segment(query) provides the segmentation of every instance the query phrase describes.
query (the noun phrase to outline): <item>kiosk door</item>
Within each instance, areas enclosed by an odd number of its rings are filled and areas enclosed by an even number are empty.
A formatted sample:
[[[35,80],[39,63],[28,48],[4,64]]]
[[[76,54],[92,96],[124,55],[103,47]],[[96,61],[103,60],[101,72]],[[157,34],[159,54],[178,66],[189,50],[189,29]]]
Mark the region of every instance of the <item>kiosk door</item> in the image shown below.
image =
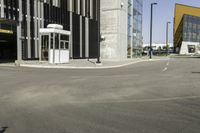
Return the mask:
[[[49,55],[49,43],[50,39],[49,41],[49,35],[42,35],[41,38],[41,57],[42,61],[48,61]]]

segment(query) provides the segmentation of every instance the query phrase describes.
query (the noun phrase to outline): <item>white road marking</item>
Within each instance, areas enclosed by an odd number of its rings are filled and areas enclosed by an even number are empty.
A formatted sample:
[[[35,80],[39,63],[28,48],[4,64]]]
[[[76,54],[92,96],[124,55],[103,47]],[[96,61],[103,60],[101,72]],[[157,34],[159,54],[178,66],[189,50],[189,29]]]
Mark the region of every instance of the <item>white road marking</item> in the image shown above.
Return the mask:
[[[169,60],[166,65],[169,66]]]
[[[163,70],[163,72],[167,71],[168,69],[166,66]]]
[[[168,67],[170,63],[169,60],[170,60],[169,58],[165,68],[162,70],[164,72],[168,70],[168,69],[167,65]]]

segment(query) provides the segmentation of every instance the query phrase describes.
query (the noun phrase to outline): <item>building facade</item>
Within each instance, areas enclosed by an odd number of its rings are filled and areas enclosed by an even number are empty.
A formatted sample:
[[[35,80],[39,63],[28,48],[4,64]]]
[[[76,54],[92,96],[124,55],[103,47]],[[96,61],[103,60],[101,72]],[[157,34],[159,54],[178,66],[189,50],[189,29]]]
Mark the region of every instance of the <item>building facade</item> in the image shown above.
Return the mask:
[[[128,1],[133,1],[132,6],[129,7],[132,8],[133,8],[133,17],[131,19],[133,20],[131,30],[130,28],[130,33],[131,33],[132,30],[132,35],[130,34],[134,41],[130,42],[131,45],[132,43],[132,51],[131,49],[132,55],[131,53],[130,57],[137,57],[141,56],[142,52],[143,39],[142,32],[142,22],[143,6],[143,0],[130,0]]]
[[[105,37],[105,39],[101,44],[101,57],[105,59],[110,59],[123,60],[128,58],[132,58],[132,57],[141,55],[142,51],[142,14],[143,0],[101,0],[101,35]]]
[[[48,24],[59,24],[63,26],[65,30],[71,31],[71,36],[69,39],[71,43],[70,56],[72,58],[97,58],[98,48],[98,12],[100,8],[99,0],[0,0],[0,35],[1,41],[8,45],[14,45],[11,50],[7,50],[10,48],[2,48],[0,52],[0,58],[5,58],[4,54],[12,55],[8,58],[13,57],[12,52],[18,53],[18,58],[27,59],[38,59],[39,53],[39,28],[46,28]],[[9,43],[9,39],[3,40],[3,36],[7,36],[14,39]]]
[[[190,55],[199,54],[200,52],[200,8],[193,7],[184,5],[176,4],[174,27],[174,45],[177,53],[184,55]]]

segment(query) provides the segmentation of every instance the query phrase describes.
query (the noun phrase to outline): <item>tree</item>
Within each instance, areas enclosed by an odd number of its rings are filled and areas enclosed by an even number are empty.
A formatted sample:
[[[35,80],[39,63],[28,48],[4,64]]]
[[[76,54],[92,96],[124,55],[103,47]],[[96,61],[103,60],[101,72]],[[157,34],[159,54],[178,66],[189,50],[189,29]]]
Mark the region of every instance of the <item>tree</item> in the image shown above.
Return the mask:
[[[157,48],[158,54],[161,54],[161,50],[162,50],[161,46],[160,46]]]

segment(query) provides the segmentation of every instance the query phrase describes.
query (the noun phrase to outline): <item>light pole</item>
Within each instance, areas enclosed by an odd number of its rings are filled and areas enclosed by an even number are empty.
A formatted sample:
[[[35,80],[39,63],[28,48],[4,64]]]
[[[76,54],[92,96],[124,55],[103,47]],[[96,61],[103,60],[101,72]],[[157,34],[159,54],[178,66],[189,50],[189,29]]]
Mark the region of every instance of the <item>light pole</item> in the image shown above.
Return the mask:
[[[168,37],[169,25],[171,22],[168,21],[166,24],[166,55],[168,55]]]
[[[98,2],[97,5],[98,5],[97,9],[98,7],[97,11],[98,9],[97,13],[98,25],[98,47],[97,48],[98,50],[97,53],[98,51],[97,56],[97,62],[95,63],[100,64],[101,64],[100,57],[100,43],[101,39],[100,28],[100,0],[96,1]]]
[[[150,47],[149,54],[151,60],[152,58],[152,32],[153,18],[153,6],[158,4],[156,3],[151,3],[151,12],[150,25]]]

